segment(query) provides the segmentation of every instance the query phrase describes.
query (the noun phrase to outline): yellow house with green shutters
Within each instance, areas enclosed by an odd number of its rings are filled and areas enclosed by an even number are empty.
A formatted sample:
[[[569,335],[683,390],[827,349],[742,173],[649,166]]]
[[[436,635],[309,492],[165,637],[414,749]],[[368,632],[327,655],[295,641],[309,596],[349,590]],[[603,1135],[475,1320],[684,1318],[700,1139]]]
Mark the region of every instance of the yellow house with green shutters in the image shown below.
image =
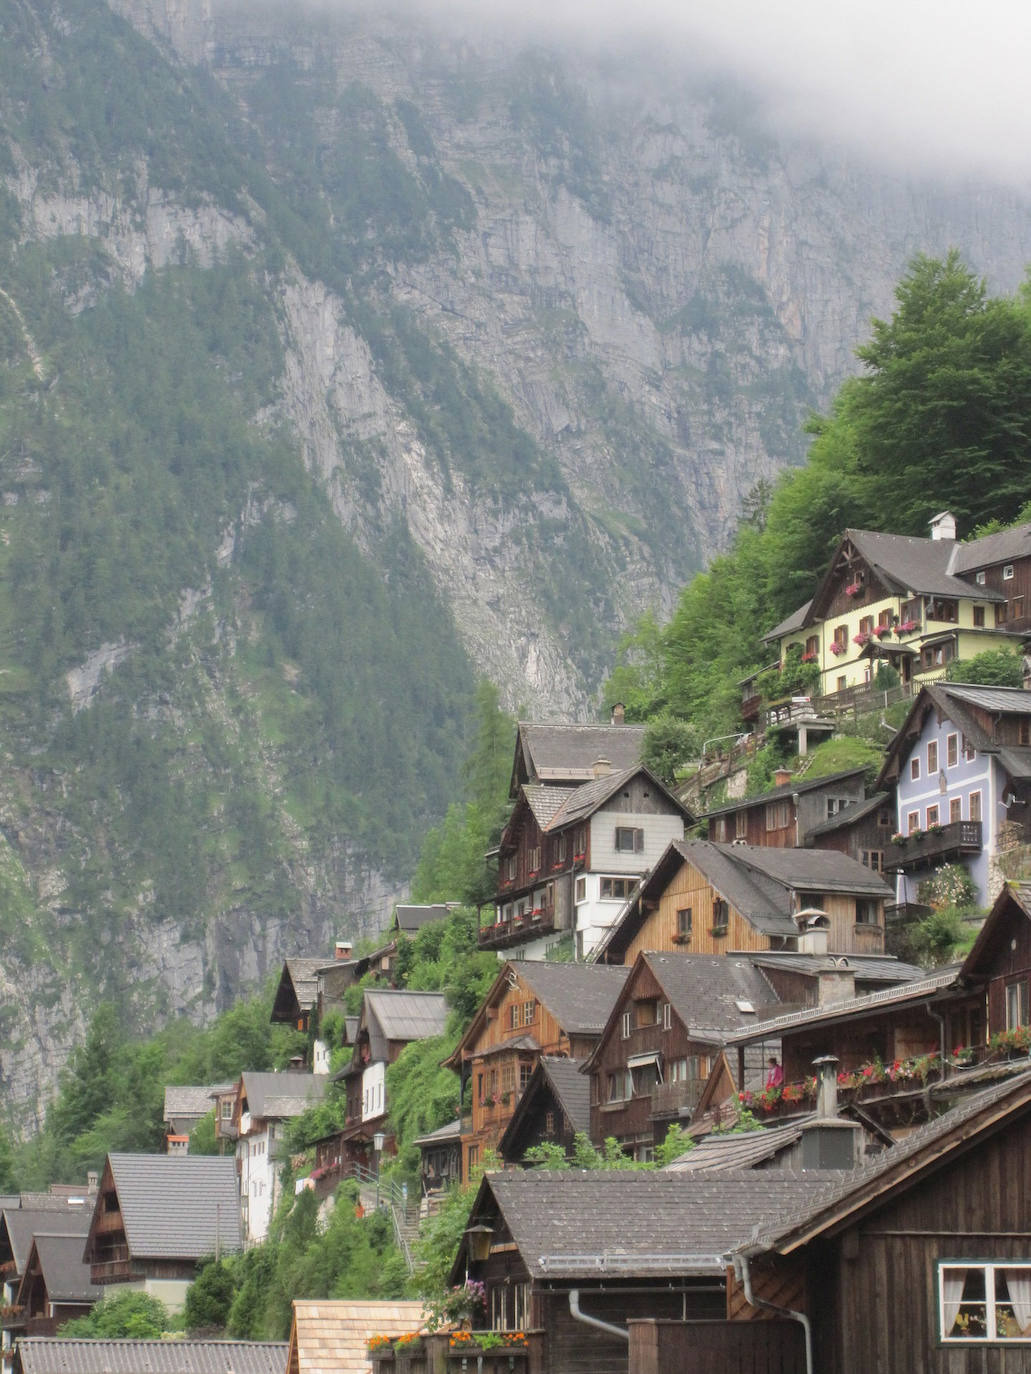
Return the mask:
[[[966,543],[955,540],[955,521],[945,512],[932,521],[932,538],[919,538],[848,529],[842,537],[829,568],[812,600],[770,631],[763,639],[778,648],[781,663],[792,646],[800,647],[803,661],[820,665],[822,694],[829,694],[871,683],[879,663],[888,663],[906,684],[939,679],[952,659],[966,659],[987,650],[1018,649],[1031,637],[1031,523]]]

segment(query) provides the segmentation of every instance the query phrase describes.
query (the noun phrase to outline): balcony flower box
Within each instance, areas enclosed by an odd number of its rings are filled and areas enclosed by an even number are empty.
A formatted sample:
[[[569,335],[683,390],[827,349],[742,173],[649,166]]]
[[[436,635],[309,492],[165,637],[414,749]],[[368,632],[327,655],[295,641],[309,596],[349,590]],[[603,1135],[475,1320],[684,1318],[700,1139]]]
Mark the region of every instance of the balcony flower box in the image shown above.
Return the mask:
[[[861,594],[863,587],[861,583],[857,581],[849,584],[845,587],[845,594],[851,597],[855,597]]]
[[[874,633],[879,640],[882,640],[888,636],[891,632],[891,626],[886,624],[882,624],[875,627]]]
[[[864,631],[853,636],[853,642],[861,647],[866,645],[871,640],[871,633]]]
[[[935,823],[928,827],[928,833],[933,836],[938,837],[942,836],[945,832],[945,826],[939,823]]]
[[[800,662],[805,663],[816,662],[818,658],[817,652],[811,651],[803,654],[801,657]]]
[[[901,832],[895,832],[891,838],[891,843],[899,847],[905,847],[909,837]]]
[[[833,641],[829,646],[830,652],[836,656],[839,656],[847,651],[847,645],[837,641]]]
[[[903,620],[895,628],[895,634],[899,636],[910,633],[918,629],[920,622],[916,620]]]

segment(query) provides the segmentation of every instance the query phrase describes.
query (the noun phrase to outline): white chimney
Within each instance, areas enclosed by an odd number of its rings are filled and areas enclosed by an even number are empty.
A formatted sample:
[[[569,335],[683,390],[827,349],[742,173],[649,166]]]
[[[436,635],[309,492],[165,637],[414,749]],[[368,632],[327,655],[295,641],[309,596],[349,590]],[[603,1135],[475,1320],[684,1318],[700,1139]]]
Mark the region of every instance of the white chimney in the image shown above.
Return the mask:
[[[931,537],[934,540],[949,540],[954,541],[956,537],[956,524],[954,516],[949,511],[942,511],[929,521]]]
[[[611,715],[611,724],[615,726],[622,726],[625,722],[625,708],[623,703],[616,703],[612,706]]]
[[[599,757],[593,764],[592,772],[595,779],[601,778],[609,775],[613,771],[611,762],[607,759],[603,757]]]

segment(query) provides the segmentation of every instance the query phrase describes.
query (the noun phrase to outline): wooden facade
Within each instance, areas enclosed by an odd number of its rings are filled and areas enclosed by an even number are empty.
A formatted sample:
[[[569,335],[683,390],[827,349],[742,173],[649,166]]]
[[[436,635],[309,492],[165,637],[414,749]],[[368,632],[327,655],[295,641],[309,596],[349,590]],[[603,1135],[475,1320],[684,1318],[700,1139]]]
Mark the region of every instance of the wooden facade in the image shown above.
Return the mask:
[[[758,1324],[735,1321],[712,1321],[695,1325],[653,1319],[630,1321],[629,1374],[732,1374],[805,1374],[804,1332],[799,1322],[775,1318]]]
[[[988,1036],[1014,1031],[1017,1027],[1031,1025],[1031,886],[1026,885],[1004,887],[962,967],[963,980],[984,987],[986,1003],[986,1032]]]
[[[746,798],[736,805],[722,807],[708,817],[708,839],[718,843],[731,843],[736,840],[755,846],[788,848],[801,846],[810,830],[825,822],[846,806],[862,801],[864,796],[864,777],[862,769],[855,769],[810,783],[786,783],[759,797]]]
[[[722,897],[702,871],[685,861],[658,898],[656,908],[648,913],[638,932],[626,944],[623,962],[630,963],[644,950],[669,950],[705,954],[721,954],[727,951],[760,952],[787,947],[784,939],[761,932]],[[835,953],[882,954],[884,947],[883,903],[876,903],[875,920],[857,922],[857,897],[848,895],[820,893],[818,902],[830,919],[827,948]],[[681,913],[690,911],[690,937],[685,936],[686,920]]]

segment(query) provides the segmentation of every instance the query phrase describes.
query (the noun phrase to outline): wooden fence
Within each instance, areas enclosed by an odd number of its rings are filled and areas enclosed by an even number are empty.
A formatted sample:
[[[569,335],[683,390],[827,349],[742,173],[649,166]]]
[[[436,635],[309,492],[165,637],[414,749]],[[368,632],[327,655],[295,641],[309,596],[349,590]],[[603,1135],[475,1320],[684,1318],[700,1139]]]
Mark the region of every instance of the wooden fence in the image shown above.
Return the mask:
[[[805,1374],[804,1333],[800,1323],[780,1318],[774,1320],[677,1322],[658,1320],[630,1321],[629,1374],[744,1374]]]

